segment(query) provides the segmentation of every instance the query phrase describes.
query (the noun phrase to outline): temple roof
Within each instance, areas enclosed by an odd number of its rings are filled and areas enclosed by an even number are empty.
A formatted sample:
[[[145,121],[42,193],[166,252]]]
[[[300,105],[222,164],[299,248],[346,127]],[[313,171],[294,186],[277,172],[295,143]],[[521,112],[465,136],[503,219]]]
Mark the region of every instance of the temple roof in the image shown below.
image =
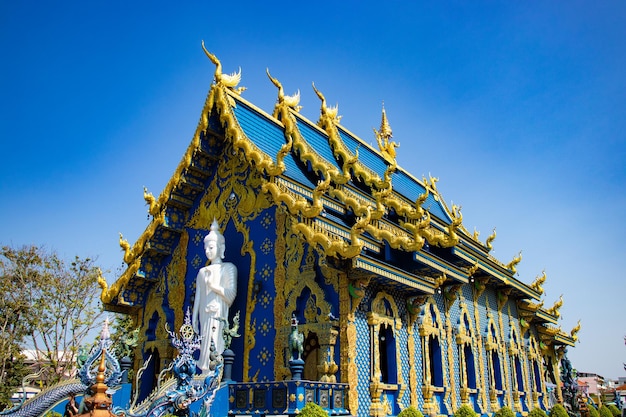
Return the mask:
[[[200,197],[217,166],[226,141],[245,155],[250,165],[260,172],[266,183],[264,188],[277,204],[283,204],[302,220],[300,226],[304,236],[312,244],[322,243],[328,257],[352,261],[352,267],[366,274],[374,273],[384,282],[402,289],[409,294],[433,294],[438,288],[478,281],[520,300],[539,300],[543,292],[540,286],[527,285],[517,279],[515,266],[521,261],[521,255],[506,265],[489,254],[495,233],[482,243],[463,226],[460,208],[447,206],[436,187],[437,178],[417,179],[397,164],[391,127],[383,108],[380,130],[375,132],[378,145],[376,149],[341,125],[336,108],[328,107],[322,93],[313,87],[321,102],[320,120],[313,122],[299,113],[298,96],[285,96],[280,82],[268,75],[279,91],[277,103],[272,114],[265,112],[243,98],[234,76],[221,75],[221,65],[217,65],[214,83],[210,90],[193,139],[175,172],[158,199],[145,192],[153,220],[133,247],[121,238],[128,269],[109,289],[103,279],[103,301],[110,310],[125,311],[143,302],[141,293],[151,287],[155,280],[148,265],[161,261],[174,250],[185,219],[195,200]],[[555,323],[559,312],[541,308],[528,309],[538,322]],[[553,342],[560,344],[573,344],[574,338],[562,332],[557,332]]]

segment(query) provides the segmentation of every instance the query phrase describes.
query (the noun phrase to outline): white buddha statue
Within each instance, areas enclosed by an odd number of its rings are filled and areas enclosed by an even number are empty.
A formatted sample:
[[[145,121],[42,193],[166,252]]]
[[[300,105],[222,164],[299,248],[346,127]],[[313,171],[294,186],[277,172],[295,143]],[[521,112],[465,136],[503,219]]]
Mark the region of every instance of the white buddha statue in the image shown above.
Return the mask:
[[[225,238],[219,231],[218,223],[215,219],[210,227],[210,232],[204,239],[205,252],[210,264],[200,269],[197,275],[195,296],[192,317],[192,323],[194,330],[202,336],[200,355],[197,365],[205,373],[209,371],[211,341],[215,345],[216,353],[221,354],[224,349],[223,327],[228,318],[229,308],[235,299],[237,288],[237,270],[234,264],[227,262],[222,262],[225,250]]]

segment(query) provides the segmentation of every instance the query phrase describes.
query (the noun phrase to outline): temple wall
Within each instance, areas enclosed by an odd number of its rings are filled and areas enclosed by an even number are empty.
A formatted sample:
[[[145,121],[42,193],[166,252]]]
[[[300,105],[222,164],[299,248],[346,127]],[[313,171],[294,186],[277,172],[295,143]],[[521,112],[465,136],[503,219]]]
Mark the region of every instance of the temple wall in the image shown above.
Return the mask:
[[[535,368],[528,355],[530,338],[537,340],[533,327],[522,336],[514,300],[505,300],[494,290],[488,288],[478,295],[471,283],[460,289],[457,297],[446,312],[445,295],[437,294],[427,299],[422,308],[421,317],[410,327],[406,307],[406,298],[398,291],[387,292],[396,307],[400,326],[395,329],[394,335],[398,358],[397,374],[389,379],[391,383],[382,385],[373,395],[372,388],[381,377],[376,364],[380,355],[380,338],[372,337],[371,305],[374,299],[389,289],[370,284],[354,315],[357,338],[354,359],[358,366],[358,379],[356,386],[358,398],[358,416],[396,414],[403,408],[413,404],[428,414],[451,414],[463,404],[469,404],[480,414],[491,413],[506,405],[515,411],[524,414],[536,406],[547,408],[541,400],[545,395],[546,388],[543,374],[539,376],[541,393],[533,394],[536,389]],[[460,338],[461,327],[467,328],[469,345],[474,357],[473,366],[462,365]],[[433,345],[427,346],[433,335],[438,340],[440,369],[431,371],[438,364],[429,359]],[[412,338],[414,357],[410,357],[408,340]],[[468,379],[468,371],[475,379],[475,383],[465,383]],[[430,321],[427,316],[433,312],[437,315]],[[431,375],[439,373],[436,381],[432,381]],[[411,382],[411,373],[415,376],[417,384]],[[431,383],[432,390],[425,389]],[[496,351],[497,359],[492,356]]]

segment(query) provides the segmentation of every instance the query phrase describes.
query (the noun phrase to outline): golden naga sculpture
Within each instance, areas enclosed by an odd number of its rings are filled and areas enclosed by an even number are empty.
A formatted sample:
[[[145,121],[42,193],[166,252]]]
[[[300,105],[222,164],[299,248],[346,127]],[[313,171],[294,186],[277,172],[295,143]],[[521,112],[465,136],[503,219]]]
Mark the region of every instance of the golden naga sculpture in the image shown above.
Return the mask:
[[[286,168],[284,161],[285,157],[290,153],[293,145],[293,140],[291,135],[287,135],[287,143],[281,146],[277,153],[276,158],[276,164],[268,164],[266,171],[267,175],[272,176],[276,176],[284,172]]]
[[[429,172],[429,176],[428,180],[425,176],[422,176],[422,181],[426,187],[431,189],[436,192],[437,191],[436,182],[440,181],[438,177],[433,177]]]
[[[277,118],[278,112],[278,107],[284,105],[293,109],[297,112],[301,111],[302,106],[299,105],[300,99],[300,93],[299,89],[294,95],[289,96],[284,94],[284,90],[282,85],[279,80],[271,76],[268,68],[266,68],[266,72],[268,77],[273,84],[278,88],[278,100],[274,112],[273,116]]]
[[[300,214],[306,218],[312,218],[318,216],[323,209],[323,203],[321,198],[328,189],[330,185],[330,176],[325,180],[319,181],[312,193],[312,201],[310,202],[306,199],[300,196],[287,192],[274,182],[266,182],[262,184],[262,191],[271,194],[275,202],[284,204],[292,215],[298,215]]]
[[[425,237],[429,244],[441,247],[450,247],[459,243],[459,238],[457,231],[462,225],[463,217],[459,207],[453,206],[452,215],[452,221],[449,225],[445,227],[445,233],[442,232],[432,227],[423,230],[422,236]]]
[[[144,186],[144,193],[143,195],[147,205],[149,206],[148,211],[152,216],[156,216],[159,213],[160,209],[159,205],[156,198],[154,197],[152,193],[149,193],[147,187]]]
[[[543,272],[542,270],[542,275],[537,277],[530,285],[531,288],[535,290],[541,295],[544,293],[544,289],[543,289],[542,285],[546,280],[547,278],[545,270]]]
[[[554,305],[548,309],[547,310],[548,313],[558,318],[560,315],[559,309],[562,307],[563,303],[563,296],[562,293],[558,300],[554,303]]]
[[[430,214],[428,211],[423,217],[415,222],[408,221],[404,222],[400,221],[400,225],[407,230],[411,234],[412,242],[408,242],[404,243],[403,247],[408,251],[415,251],[420,250],[423,246],[426,240],[424,236],[428,234],[426,229],[430,226],[431,220]]]
[[[210,60],[216,67],[214,74],[215,82],[217,84],[226,87],[230,89],[237,94],[241,94],[247,88],[243,87],[235,88],[241,80],[241,68],[239,68],[239,71],[231,74],[223,74],[221,62],[219,60],[216,56],[212,54],[205,48],[204,41],[202,41],[202,48],[206,55]]]
[[[97,272],[98,274],[97,278],[97,282],[101,289],[101,294],[106,294],[108,291],[108,284],[105,278],[102,274],[101,268],[97,268]]]
[[[419,196],[416,200],[413,206],[405,203],[395,198],[388,198],[386,202],[389,208],[393,209],[399,216],[405,216],[409,220],[418,220],[423,218],[426,214],[426,212],[422,206],[429,196],[429,191],[427,187],[424,193]]]
[[[128,264],[132,261],[133,257],[132,254],[131,247],[127,240],[124,239],[122,233],[119,233],[119,244],[121,248],[124,252],[123,258],[126,263]]]
[[[344,169],[343,173],[333,167],[329,162],[325,161],[309,143],[303,138],[297,126],[297,122],[295,117],[291,112],[292,110],[299,111],[299,92],[293,96],[285,96],[282,84],[267,71],[267,74],[271,81],[278,89],[278,99],[274,109],[273,116],[281,120],[285,128],[285,137],[294,144],[291,146],[301,160],[311,164],[312,170],[316,172],[320,178],[324,178],[324,182],[339,184],[346,184],[350,179],[350,173],[349,166],[355,162],[355,158],[349,158],[344,160]]]
[[[377,187],[381,180],[378,174],[358,160],[358,146],[353,153],[343,141],[337,127],[341,119],[337,115],[337,107],[328,108],[326,104],[326,100],[323,94],[313,86],[313,88],[321,102],[321,113],[317,125],[327,133],[330,146],[336,159],[345,161],[342,169],[345,175],[350,175],[361,180],[367,185],[373,187]]]
[[[342,117],[343,116],[338,116],[338,105],[332,107],[328,107],[326,101],[325,96],[316,88],[313,82],[312,86],[316,94],[321,101],[321,115],[318,124],[320,127],[324,128],[325,122],[330,122],[331,124],[338,125]]]
[[[317,231],[307,221],[294,224],[294,230],[302,234],[310,245],[319,245],[329,257],[335,256],[339,256],[345,259],[349,259],[355,257],[361,252],[363,245],[360,238],[362,232],[356,224],[352,228],[350,232],[350,243],[343,239],[330,238],[325,232]]]
[[[374,131],[381,154],[387,163],[395,166],[396,153],[396,149],[399,145],[399,144],[390,140],[392,137],[392,130],[388,122],[386,114],[383,103],[381,124],[379,132],[374,127]]]
[[[479,267],[478,261],[476,261],[475,264],[467,268],[467,270],[468,278],[470,278],[478,271]]]
[[[519,264],[522,259],[522,251],[520,251],[518,255],[519,256],[514,257],[512,261],[507,264],[506,267],[508,269],[514,274],[517,272],[516,266]]]
[[[496,228],[494,228],[492,233],[486,240],[485,245],[488,249],[490,252],[493,248],[492,243],[495,239],[496,237]]]
[[[577,333],[579,332],[581,328],[581,323],[579,319],[578,322],[576,326],[570,331],[570,335],[574,341],[577,341],[578,339]]]
[[[443,272],[441,276],[434,279],[434,289],[440,288],[448,279],[448,278],[445,272]]]

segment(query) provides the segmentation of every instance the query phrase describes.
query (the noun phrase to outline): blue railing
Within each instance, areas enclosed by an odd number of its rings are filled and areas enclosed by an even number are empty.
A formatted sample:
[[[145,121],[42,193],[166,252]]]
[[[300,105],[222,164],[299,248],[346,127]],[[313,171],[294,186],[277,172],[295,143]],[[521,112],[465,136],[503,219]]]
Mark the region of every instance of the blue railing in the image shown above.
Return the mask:
[[[313,402],[319,405],[331,416],[349,415],[346,396],[349,384],[335,383],[329,383],[298,380],[300,381],[280,381],[264,383],[229,383],[229,415],[250,415],[254,414],[273,415],[295,415],[309,402]]]

